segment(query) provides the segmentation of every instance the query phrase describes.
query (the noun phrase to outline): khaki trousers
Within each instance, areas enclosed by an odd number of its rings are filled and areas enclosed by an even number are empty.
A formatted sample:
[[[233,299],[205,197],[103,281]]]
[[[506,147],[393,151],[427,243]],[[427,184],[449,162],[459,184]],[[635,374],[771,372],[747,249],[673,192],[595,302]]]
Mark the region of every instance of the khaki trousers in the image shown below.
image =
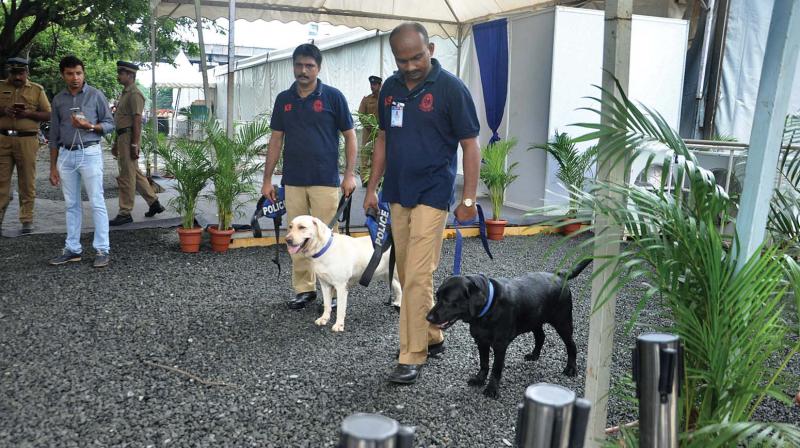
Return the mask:
[[[130,216],[132,210],[134,205],[136,191],[144,198],[148,206],[155,202],[158,198],[148,180],[138,166],[138,159],[132,159],[130,152],[130,144],[131,132],[129,131],[124,134],[117,137],[116,146],[117,158],[119,174],[117,178],[119,189],[119,215]]]
[[[18,192],[20,208],[19,215],[20,222],[25,223],[33,222],[33,212],[36,193],[35,188],[36,163],[38,154],[39,142],[37,136],[15,137],[0,135],[0,223],[2,223],[6,209],[10,202],[10,192],[12,172],[16,166],[18,181]]]
[[[397,270],[403,293],[403,299],[400,312],[399,337],[400,345],[399,364],[423,364],[427,359],[427,345],[442,342],[444,338],[441,330],[427,321],[426,317],[434,303],[433,275],[440,261],[443,233],[448,212],[420,204],[410,209],[394,203],[390,204],[392,235],[394,243]]]
[[[336,187],[318,186],[286,186],[285,187],[285,199],[287,215],[287,223],[299,215],[311,215],[321,220],[327,225],[333,218],[338,208],[339,194],[340,189]],[[316,280],[310,260],[305,256],[300,254],[292,254],[292,284],[296,294],[312,291],[316,291]],[[338,225],[334,225],[333,232],[338,232]]]

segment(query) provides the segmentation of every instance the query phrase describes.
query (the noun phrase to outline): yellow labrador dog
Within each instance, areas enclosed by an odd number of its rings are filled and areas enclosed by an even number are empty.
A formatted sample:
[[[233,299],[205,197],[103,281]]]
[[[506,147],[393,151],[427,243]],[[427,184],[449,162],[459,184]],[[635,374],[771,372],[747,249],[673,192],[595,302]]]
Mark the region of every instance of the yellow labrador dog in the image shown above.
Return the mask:
[[[343,332],[347,305],[348,285],[357,283],[368,264],[373,253],[373,245],[369,236],[355,238],[341,234],[335,234],[319,219],[304,214],[293,219],[288,226],[288,232],[285,239],[289,253],[303,255],[311,259],[314,272],[320,281],[324,304],[323,314],[314,322],[322,327],[330,321],[332,299],[334,290],[338,301],[336,320],[332,328],[334,332]],[[385,251],[373,276],[388,279],[389,251]],[[402,294],[399,280],[395,269],[391,284],[394,300],[393,305],[399,307],[402,299]]]

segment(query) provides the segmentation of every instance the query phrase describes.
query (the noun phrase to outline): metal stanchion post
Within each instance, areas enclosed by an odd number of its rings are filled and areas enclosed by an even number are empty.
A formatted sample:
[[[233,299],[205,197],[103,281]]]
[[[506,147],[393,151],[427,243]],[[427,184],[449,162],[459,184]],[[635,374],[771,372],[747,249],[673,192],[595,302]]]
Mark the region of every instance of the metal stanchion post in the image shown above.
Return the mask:
[[[678,448],[677,401],[683,369],[682,350],[679,338],[673,334],[651,333],[640,335],[637,339],[637,344],[633,351],[633,374],[639,406],[640,446],[656,448]]]
[[[351,415],[344,419],[341,425],[341,436],[339,448],[412,448],[414,439],[414,428],[400,425],[396,420],[377,414],[357,413]]]
[[[574,392],[561,386],[547,383],[539,383],[530,386],[526,389],[524,402],[518,405],[518,416],[516,432],[516,446],[520,448],[583,448],[591,403],[584,399],[577,398]]]

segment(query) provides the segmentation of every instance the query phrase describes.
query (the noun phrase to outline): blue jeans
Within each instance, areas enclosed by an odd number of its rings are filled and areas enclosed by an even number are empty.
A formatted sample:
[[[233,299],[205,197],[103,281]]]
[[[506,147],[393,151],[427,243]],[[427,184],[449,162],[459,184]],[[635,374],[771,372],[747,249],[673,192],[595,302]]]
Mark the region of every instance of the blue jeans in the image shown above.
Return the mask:
[[[106,253],[110,252],[109,229],[109,221],[105,203],[103,185],[103,164],[101,146],[97,144],[86,148],[70,151],[60,147],[57,164],[65,202],[67,235],[65,246],[66,250],[79,255],[82,251],[80,242],[82,219],[81,186],[82,179],[92,208],[93,221],[95,230],[93,244],[96,251]]]

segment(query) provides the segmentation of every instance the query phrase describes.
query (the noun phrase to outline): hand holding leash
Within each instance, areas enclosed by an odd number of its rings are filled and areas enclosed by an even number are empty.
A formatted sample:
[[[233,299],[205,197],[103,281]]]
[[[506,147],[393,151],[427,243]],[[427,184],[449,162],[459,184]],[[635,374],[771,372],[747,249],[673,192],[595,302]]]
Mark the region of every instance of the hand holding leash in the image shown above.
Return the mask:
[[[378,201],[379,203],[377,192],[371,191],[373,192],[367,191],[363,204],[364,211],[366,212],[372,209],[378,209]]]
[[[356,187],[355,176],[352,174],[345,174],[341,184],[341,188],[343,196],[347,197],[351,196]]]
[[[470,207],[466,207],[463,203],[458,205],[454,212],[455,218],[460,224],[471,223],[477,215],[477,208],[475,204]]]
[[[274,186],[271,182],[266,182],[262,185],[261,192],[262,196],[267,198],[274,203],[277,202],[277,197]]]

